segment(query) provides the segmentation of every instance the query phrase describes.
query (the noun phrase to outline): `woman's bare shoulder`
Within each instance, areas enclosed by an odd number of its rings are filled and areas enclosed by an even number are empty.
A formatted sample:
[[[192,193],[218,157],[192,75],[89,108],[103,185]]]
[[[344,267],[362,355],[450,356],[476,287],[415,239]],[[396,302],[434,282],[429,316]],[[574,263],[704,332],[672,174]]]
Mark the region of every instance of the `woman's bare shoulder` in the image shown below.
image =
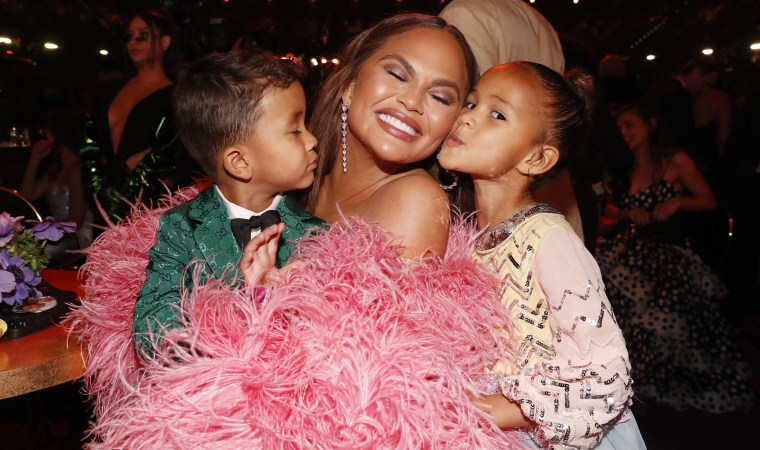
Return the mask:
[[[672,162],[678,169],[689,168],[694,166],[694,162],[692,158],[684,151],[678,151],[673,154]]]
[[[414,208],[426,209],[432,207],[436,209],[443,208],[448,209],[448,200],[445,192],[430,175],[421,170],[415,170],[393,179],[377,190],[373,196],[377,202],[382,202],[391,201]]]
[[[448,201],[445,192],[428,174],[422,172],[405,174],[390,181],[377,190],[370,200],[372,203],[370,217],[375,220],[387,231],[396,236],[403,236],[401,243],[406,249],[404,254],[409,257],[425,254],[430,251],[442,256],[446,249],[450,217]]]

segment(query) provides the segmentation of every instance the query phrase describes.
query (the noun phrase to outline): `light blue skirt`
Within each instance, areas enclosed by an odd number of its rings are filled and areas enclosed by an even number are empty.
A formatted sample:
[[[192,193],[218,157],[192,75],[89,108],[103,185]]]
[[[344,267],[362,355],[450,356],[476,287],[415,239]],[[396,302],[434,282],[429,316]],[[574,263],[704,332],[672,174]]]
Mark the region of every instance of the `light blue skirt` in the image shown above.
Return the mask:
[[[601,443],[593,449],[595,450],[646,450],[646,446],[640,433],[635,418],[631,412],[629,420],[616,424],[604,433]],[[536,442],[531,439],[522,441],[526,448],[538,449],[542,448]]]

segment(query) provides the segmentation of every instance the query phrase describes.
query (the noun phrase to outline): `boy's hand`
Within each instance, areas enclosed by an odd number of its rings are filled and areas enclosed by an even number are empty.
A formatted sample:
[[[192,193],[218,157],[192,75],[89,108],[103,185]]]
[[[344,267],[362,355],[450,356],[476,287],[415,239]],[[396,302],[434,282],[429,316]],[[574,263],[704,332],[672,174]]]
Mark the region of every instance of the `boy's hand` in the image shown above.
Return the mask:
[[[281,276],[275,267],[276,257],[278,246],[278,241],[285,225],[283,222],[264,229],[260,234],[256,236],[245,246],[243,257],[240,264],[240,269],[245,279],[246,283],[268,286],[276,285],[280,282]]]

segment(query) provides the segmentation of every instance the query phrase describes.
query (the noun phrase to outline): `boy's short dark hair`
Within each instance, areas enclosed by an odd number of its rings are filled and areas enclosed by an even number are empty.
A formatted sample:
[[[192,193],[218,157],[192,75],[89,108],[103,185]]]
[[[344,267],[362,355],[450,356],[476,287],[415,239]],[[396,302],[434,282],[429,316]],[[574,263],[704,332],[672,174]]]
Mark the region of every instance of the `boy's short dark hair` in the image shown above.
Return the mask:
[[[286,88],[300,79],[304,67],[293,58],[281,58],[269,53],[257,51],[235,51],[230,53],[206,56],[189,64],[182,72],[173,93],[173,104],[175,120],[180,137],[188,152],[211,178],[217,178],[216,158],[224,149],[242,142],[251,135],[261,115],[260,103],[268,88]]]

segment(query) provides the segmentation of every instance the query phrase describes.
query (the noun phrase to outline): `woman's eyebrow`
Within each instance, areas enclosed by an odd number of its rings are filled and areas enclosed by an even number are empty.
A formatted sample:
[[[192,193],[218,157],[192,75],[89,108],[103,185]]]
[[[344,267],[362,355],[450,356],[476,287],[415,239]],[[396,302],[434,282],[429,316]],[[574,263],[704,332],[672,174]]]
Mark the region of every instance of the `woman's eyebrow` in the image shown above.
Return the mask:
[[[403,66],[404,70],[408,72],[410,76],[414,76],[416,73],[415,69],[411,65],[404,57],[398,54],[388,54],[381,58],[380,61],[386,60],[387,59],[391,59],[396,61]]]
[[[386,55],[379,60],[382,61],[388,59],[392,59],[401,64],[405,71],[412,77],[416,75],[416,70],[412,66],[403,56],[394,53]],[[459,87],[453,80],[438,78],[433,81],[433,86],[440,87],[447,87],[453,89],[456,93],[458,99],[461,95]]]

